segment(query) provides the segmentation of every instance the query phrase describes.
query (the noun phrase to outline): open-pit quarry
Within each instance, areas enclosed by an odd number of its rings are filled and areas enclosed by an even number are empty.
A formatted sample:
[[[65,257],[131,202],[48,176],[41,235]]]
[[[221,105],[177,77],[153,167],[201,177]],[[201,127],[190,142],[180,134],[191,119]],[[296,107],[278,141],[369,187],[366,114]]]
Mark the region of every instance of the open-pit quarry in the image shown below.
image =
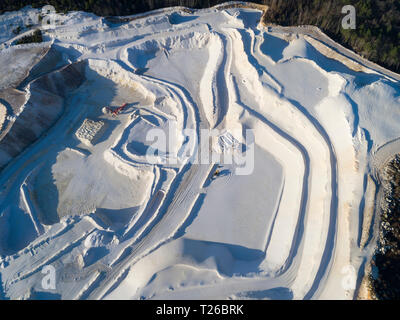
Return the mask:
[[[142,15],[109,19],[82,12],[57,15],[56,25],[43,31],[44,43],[12,45],[13,35],[1,39],[0,68],[0,299],[355,299],[363,293],[368,268],[376,245],[379,214],[376,204],[379,197],[379,171],[387,160],[400,150],[397,140],[400,136],[400,77],[377,67],[330,41],[318,30],[311,28],[286,28],[259,23],[266,7],[225,5],[199,10],[177,7],[155,11]],[[49,266],[55,273],[55,287],[42,285]],[[223,154],[239,154],[246,163],[224,161]],[[170,143],[165,149],[154,137],[161,131]],[[193,162],[195,155],[210,153],[218,156]],[[12,21],[14,13],[7,13],[1,23]],[[210,139],[200,139],[204,131],[214,132]]]

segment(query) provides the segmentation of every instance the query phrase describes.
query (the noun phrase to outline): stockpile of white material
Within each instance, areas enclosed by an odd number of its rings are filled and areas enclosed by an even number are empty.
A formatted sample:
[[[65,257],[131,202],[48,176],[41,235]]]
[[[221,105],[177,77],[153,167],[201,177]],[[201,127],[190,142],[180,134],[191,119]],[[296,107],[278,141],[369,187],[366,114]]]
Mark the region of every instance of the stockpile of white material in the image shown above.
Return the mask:
[[[94,121],[90,119],[85,119],[81,126],[77,131],[76,134],[77,138],[83,142],[87,144],[91,144],[92,141],[102,128],[105,122],[101,121]]]

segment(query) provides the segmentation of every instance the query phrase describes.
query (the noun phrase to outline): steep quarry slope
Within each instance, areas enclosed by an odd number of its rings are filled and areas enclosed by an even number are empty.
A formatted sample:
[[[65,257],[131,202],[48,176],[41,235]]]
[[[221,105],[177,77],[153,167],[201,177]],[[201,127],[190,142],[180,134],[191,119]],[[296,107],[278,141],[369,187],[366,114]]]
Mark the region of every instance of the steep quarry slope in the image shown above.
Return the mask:
[[[201,10],[175,8],[153,12],[146,15],[109,20],[79,11],[60,16],[61,24],[44,34],[51,48],[18,74],[24,74],[13,87],[5,89],[0,97],[0,220],[0,296],[5,298],[110,299],[316,299],[320,298],[351,299],[357,296],[365,267],[374,249],[374,207],[377,172],[389,156],[398,151],[400,111],[400,84],[382,69],[377,70],[357,58],[345,57],[314,34],[295,28],[266,27],[259,24],[262,10],[234,7],[230,5]],[[56,269],[56,289],[48,290],[42,286],[42,269],[50,265]],[[203,130],[214,132],[212,138],[200,139]],[[244,161],[226,161],[229,154]],[[198,161],[211,151],[217,156]]]
[[[6,89],[12,87],[17,87],[27,76],[29,72],[47,53],[49,49],[49,44],[40,44],[28,47],[16,47],[0,50],[0,71],[3,76],[0,80],[0,90]]]
[[[0,80],[0,102],[1,106],[0,117],[0,140],[2,140],[11,128],[15,119],[15,116],[21,113],[27,99],[26,92],[17,89],[20,84],[28,75],[31,69],[45,56],[49,50],[49,44],[43,44],[25,48],[27,47],[17,47],[0,50],[0,72],[2,76]],[[3,157],[1,167],[9,160]]]
[[[9,90],[4,97],[6,102],[10,101],[14,102],[17,106],[21,105],[20,109],[11,115],[7,115],[10,125],[4,130],[3,137],[0,142],[0,168],[4,167],[10,160],[18,155],[25,149],[34,142],[54,124],[64,111],[64,101],[72,91],[78,88],[84,80],[82,73],[82,63],[77,63],[66,67],[61,70],[42,77],[30,83],[27,88],[25,94],[16,90]]]

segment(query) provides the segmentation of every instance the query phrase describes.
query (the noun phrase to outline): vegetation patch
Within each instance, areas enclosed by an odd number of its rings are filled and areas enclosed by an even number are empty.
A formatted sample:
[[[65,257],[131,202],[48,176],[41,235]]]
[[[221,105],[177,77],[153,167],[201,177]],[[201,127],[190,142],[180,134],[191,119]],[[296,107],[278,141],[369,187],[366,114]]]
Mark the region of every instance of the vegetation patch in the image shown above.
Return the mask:
[[[400,155],[396,155],[383,170],[382,175],[383,201],[381,205],[381,210],[378,245],[372,260],[372,270],[369,276],[370,285],[373,295],[378,299],[400,299],[400,206]]]
[[[36,29],[33,33],[33,34],[25,36],[19,39],[15,42],[15,45],[31,43],[39,43],[43,42],[42,34],[40,30],[38,29]]]

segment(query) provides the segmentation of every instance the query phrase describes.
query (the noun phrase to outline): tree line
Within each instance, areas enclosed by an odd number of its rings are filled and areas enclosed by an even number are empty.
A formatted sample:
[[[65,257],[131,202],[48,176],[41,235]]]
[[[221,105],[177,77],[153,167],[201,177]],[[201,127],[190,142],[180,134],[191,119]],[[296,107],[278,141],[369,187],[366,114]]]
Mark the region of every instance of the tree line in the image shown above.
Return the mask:
[[[271,0],[266,2],[271,6],[265,16],[266,21],[286,26],[295,25],[314,25],[319,27],[329,36],[336,41],[349,48],[368,59],[396,72],[400,72],[400,0],[330,0],[326,1],[322,0]],[[354,6],[356,10],[356,29],[343,29],[341,25],[341,21],[344,16],[341,12],[342,7],[349,4]]]
[[[294,25],[314,25],[319,27],[327,34],[336,41],[362,55],[366,58],[396,72],[400,72],[400,0],[394,0],[268,0],[256,0],[252,2],[269,5],[270,9],[264,17],[266,22],[287,26]],[[1,0],[0,5],[0,14],[6,11],[18,10],[28,5],[39,7],[49,4],[54,6],[58,12],[79,11],[88,11],[100,16],[119,16],[130,15],[164,7],[175,6],[184,6],[192,8],[204,8],[225,2],[224,0]],[[340,22],[344,16],[341,12],[341,8],[349,3],[356,8],[356,29],[343,29]]]

